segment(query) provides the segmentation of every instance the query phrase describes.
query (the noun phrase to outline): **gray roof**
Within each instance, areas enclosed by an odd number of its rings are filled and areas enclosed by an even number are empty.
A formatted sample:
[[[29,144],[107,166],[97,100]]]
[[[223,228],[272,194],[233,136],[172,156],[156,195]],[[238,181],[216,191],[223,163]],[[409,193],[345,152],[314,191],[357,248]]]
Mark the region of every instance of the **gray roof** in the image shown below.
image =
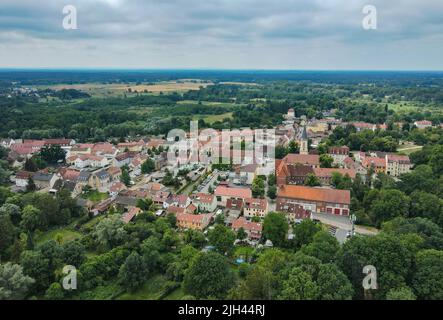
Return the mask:
[[[102,170],[94,174],[99,178],[100,179],[106,178],[111,176],[110,175],[106,170]]]
[[[54,174],[42,173],[38,172],[34,174],[32,178],[33,178],[34,181],[50,181],[52,179],[53,175]]]
[[[137,204],[137,198],[135,198],[124,196],[117,196],[115,200],[115,203],[120,205],[129,206],[134,206],[134,208]]]
[[[91,175],[91,173],[87,171],[81,171],[79,177],[78,176],[78,181],[87,181]]]

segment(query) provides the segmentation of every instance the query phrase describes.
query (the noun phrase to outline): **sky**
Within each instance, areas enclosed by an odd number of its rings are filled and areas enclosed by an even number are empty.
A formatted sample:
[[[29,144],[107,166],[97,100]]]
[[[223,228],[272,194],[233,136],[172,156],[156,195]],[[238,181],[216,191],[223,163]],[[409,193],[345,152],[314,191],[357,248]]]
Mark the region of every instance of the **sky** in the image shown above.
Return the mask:
[[[86,68],[161,69],[270,69],[317,70],[443,70],[443,0],[215,0],[0,0],[0,68]],[[64,5],[73,5],[77,11],[77,30],[67,30],[63,29],[63,9]],[[366,15],[362,11],[366,5],[373,5],[377,10],[377,29],[365,30],[361,23]]]

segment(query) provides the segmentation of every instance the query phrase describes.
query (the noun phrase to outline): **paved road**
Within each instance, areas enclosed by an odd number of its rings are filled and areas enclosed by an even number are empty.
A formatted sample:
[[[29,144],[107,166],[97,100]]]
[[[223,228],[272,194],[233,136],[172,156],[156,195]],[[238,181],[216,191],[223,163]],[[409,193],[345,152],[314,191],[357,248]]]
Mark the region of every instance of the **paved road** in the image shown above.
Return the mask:
[[[213,177],[211,179],[204,187],[200,192],[205,193],[209,193],[209,186],[212,186],[215,191],[215,188],[213,186],[214,182],[216,182],[218,177],[220,174],[220,172],[213,172]]]
[[[351,223],[348,217],[342,216],[329,215],[327,214],[313,213],[312,215],[313,219],[317,219],[321,221],[322,223],[334,226],[340,229],[347,230],[345,231],[349,231],[353,228],[352,227]],[[359,234],[370,235],[375,235],[379,232],[378,231],[366,229],[359,226],[355,226],[355,232]]]

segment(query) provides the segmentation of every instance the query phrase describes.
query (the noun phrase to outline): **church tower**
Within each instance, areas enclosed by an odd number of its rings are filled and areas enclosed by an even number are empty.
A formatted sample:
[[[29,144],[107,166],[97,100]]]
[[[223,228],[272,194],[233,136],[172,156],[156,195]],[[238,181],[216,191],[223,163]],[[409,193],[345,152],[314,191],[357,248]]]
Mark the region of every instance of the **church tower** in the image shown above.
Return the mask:
[[[306,155],[309,153],[308,146],[308,138],[306,126],[304,123],[303,127],[299,143],[299,150],[300,154],[305,155]]]

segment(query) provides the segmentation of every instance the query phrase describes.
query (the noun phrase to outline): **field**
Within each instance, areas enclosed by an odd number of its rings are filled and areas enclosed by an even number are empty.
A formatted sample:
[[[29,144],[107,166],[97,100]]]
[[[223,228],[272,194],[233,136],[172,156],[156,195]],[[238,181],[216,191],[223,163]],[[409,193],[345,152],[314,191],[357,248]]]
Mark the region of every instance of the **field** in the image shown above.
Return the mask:
[[[397,148],[397,152],[402,154],[409,155],[414,152],[421,150],[424,147],[422,146],[418,146],[411,142],[407,142],[407,143],[401,145]]]
[[[68,228],[55,229],[50,231],[48,231],[42,234],[36,234],[35,239],[34,239],[37,244],[43,243],[43,242],[51,240],[55,240],[58,242],[63,243],[67,241],[74,240],[79,238],[82,236],[81,233],[71,230],[68,226]]]
[[[125,95],[134,95],[138,93],[160,94],[162,92],[184,92],[192,90],[199,90],[200,87],[205,87],[213,84],[210,82],[204,82],[197,80],[187,79],[189,80],[182,80],[162,82],[141,84],[108,84],[98,83],[76,84],[63,84],[47,86],[37,86],[37,88],[42,89],[46,88],[54,90],[71,89],[80,90],[89,94],[92,96],[101,98],[106,97],[115,97]]]
[[[169,282],[164,275],[155,275],[148,280],[140,289],[132,293],[124,293],[117,297],[117,300],[158,300],[169,297],[173,294],[172,299],[178,299],[184,293],[178,289],[174,289],[170,294],[166,293]]]

